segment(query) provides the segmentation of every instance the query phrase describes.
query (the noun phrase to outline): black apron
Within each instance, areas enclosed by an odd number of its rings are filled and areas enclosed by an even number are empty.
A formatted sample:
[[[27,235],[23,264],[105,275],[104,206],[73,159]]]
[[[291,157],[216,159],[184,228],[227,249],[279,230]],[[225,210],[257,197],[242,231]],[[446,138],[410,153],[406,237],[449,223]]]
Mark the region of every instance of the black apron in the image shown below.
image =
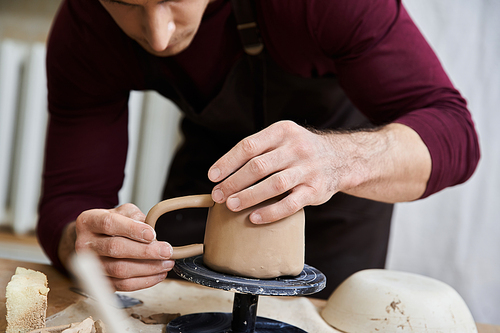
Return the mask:
[[[264,49],[257,57],[246,54],[235,63],[219,94],[200,112],[176,89],[175,101],[184,114],[181,125],[184,141],[173,160],[164,192],[164,199],[186,195],[211,193],[214,184],[208,180],[207,173],[210,166],[242,139],[279,120],[291,120],[301,125],[322,129],[353,129],[373,127],[367,118],[353,106],[339,85],[336,77],[303,78],[287,72],[274,63]],[[322,271],[327,277],[327,287],[314,297],[327,298],[342,281],[356,271],[369,268],[384,268],[387,250],[393,205],[355,197],[342,193],[337,193],[323,205],[305,207],[306,227],[305,233],[306,241],[306,263]],[[158,239],[168,241],[174,246],[203,242],[207,209],[195,208],[175,211],[161,216],[156,225]]]

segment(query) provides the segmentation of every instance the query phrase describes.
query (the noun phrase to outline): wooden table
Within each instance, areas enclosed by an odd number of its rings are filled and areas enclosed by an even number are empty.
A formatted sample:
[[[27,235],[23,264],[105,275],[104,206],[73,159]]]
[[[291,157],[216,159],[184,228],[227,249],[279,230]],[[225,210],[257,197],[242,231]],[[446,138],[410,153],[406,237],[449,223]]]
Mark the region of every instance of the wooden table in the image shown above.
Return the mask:
[[[63,310],[67,307],[75,303],[84,297],[68,290],[73,284],[70,279],[60,273],[51,266],[47,265],[2,259],[0,257],[0,332],[4,332],[6,328],[5,288],[18,266],[40,271],[46,274],[48,278],[50,291],[48,295],[48,305],[47,316],[50,316]],[[500,333],[500,326],[489,325],[485,324],[477,324],[479,333]],[[325,300],[314,299],[310,299],[316,306],[320,308],[325,304]]]

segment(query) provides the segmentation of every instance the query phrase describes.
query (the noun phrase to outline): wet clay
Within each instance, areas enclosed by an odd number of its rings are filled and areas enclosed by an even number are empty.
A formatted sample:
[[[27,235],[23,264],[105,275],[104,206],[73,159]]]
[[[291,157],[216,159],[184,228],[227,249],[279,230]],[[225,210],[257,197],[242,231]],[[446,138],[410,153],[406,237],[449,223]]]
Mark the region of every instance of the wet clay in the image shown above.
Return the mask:
[[[149,212],[145,222],[154,227],[159,216],[169,211],[190,207],[209,207],[205,233],[204,244],[194,244],[181,247],[174,247],[172,259],[179,259],[189,257],[203,253],[203,260],[204,264],[215,271],[253,278],[273,278],[287,275],[294,276],[300,274],[304,266],[304,213],[303,209],[291,216],[273,223],[254,225],[249,219],[250,213],[257,208],[276,202],[280,199],[271,199],[263,203],[239,212],[232,212],[223,204],[218,204],[213,202],[210,195],[197,195],[166,200],[154,206]]]
[[[210,210],[205,233],[204,264],[216,271],[247,277],[258,278],[272,278],[287,275],[299,275],[304,266],[304,214],[302,210],[287,218],[273,223],[254,225],[249,219],[249,215],[257,207],[270,204],[270,201],[259,205],[234,214],[230,220],[226,216],[227,207],[217,204]]]
[[[189,245],[183,246],[173,247],[173,252],[171,257],[169,258],[176,260],[176,259],[180,259],[192,257],[198,255],[203,254],[204,250],[204,245],[202,244],[191,244]]]

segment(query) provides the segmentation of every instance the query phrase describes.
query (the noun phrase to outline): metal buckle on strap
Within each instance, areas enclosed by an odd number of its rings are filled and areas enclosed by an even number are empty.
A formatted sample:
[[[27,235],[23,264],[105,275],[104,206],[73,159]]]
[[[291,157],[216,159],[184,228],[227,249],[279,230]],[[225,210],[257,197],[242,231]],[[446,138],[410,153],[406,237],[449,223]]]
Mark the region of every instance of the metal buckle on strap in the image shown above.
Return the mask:
[[[245,53],[254,56],[259,55],[263,50],[264,46],[260,36],[259,29],[255,16],[254,0],[232,0],[232,8],[237,24],[237,28]]]
[[[256,28],[257,26],[256,22],[249,22],[251,23],[239,24],[237,25],[237,29],[240,30],[242,30],[252,28]]]
[[[260,39],[257,31],[258,27],[256,22],[247,22],[249,23],[238,24],[237,27],[241,39],[243,43],[244,50],[247,54],[255,56],[261,53],[264,47],[264,46]]]

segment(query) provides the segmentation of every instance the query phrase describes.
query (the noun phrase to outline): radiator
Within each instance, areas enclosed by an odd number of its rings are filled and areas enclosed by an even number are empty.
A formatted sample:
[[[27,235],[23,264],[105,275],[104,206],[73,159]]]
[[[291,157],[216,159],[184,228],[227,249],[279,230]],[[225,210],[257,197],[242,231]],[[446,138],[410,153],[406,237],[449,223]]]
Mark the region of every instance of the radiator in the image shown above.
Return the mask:
[[[36,229],[37,209],[40,195],[43,160],[43,153],[48,115],[45,64],[46,47],[43,43],[25,43],[13,40],[2,40],[0,44],[0,226],[10,227],[17,234],[32,233]],[[163,184],[171,157],[181,139],[178,132],[179,112],[175,105],[153,92],[140,92],[132,91],[129,102],[129,146],[123,186],[119,193],[119,203],[133,202],[146,213],[160,198]]]

